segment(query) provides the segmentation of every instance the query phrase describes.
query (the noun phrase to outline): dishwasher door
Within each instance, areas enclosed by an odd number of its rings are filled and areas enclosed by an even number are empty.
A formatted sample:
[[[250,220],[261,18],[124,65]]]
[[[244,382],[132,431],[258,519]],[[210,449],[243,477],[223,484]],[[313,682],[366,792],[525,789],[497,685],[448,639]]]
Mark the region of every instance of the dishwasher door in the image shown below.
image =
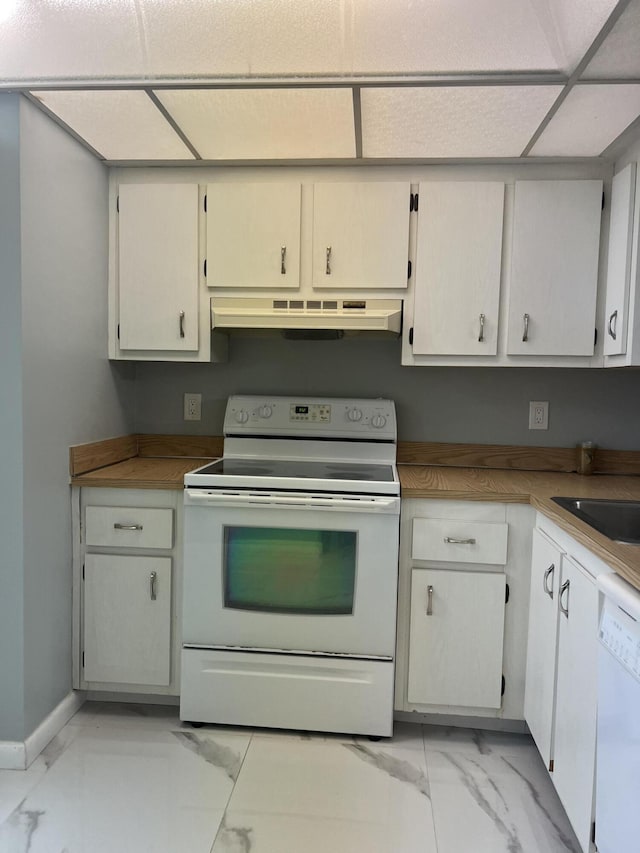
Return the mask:
[[[640,836],[640,811],[637,806],[640,790],[640,594],[618,576],[604,576],[598,582],[605,596],[599,631],[597,761],[596,802],[596,844],[598,853],[631,853],[637,849]]]

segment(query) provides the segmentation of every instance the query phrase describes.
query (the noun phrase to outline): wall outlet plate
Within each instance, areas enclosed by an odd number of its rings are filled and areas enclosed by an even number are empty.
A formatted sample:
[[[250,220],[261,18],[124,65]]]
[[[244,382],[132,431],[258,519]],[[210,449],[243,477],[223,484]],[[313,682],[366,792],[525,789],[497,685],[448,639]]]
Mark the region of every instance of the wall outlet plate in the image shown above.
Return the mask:
[[[184,393],[184,404],[183,419],[186,421],[201,421],[201,407],[202,395],[199,393]]]
[[[549,405],[548,401],[530,401],[529,406],[529,430],[547,430],[548,428]]]

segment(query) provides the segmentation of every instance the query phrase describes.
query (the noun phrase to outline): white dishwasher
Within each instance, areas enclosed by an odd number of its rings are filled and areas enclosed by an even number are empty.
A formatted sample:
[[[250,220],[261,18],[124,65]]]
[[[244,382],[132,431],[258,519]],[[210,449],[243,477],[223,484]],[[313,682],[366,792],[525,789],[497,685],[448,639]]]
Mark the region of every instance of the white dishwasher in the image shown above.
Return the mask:
[[[598,580],[598,585],[605,596],[600,625],[599,638],[596,803],[596,844],[598,853],[632,853],[640,849],[640,698],[640,593],[617,575],[603,575]]]

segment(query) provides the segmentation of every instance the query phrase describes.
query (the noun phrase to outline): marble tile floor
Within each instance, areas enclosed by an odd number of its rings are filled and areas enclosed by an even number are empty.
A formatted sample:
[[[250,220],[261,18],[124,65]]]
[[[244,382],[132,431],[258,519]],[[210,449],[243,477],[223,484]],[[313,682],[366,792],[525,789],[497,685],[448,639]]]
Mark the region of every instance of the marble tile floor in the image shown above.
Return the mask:
[[[393,739],[373,742],[365,738],[211,726],[195,729],[179,722],[176,707],[87,702],[27,771],[0,771],[0,853],[579,853],[579,847],[530,737],[396,722]]]

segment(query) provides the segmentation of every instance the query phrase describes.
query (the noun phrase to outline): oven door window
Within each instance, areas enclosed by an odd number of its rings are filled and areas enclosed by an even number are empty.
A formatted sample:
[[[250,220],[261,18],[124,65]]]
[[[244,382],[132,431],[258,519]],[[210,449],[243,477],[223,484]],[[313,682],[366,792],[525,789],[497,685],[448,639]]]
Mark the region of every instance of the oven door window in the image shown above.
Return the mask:
[[[226,608],[283,613],[328,615],[353,613],[356,568],[357,532],[347,531],[315,530],[230,526],[224,528],[224,600]]]

